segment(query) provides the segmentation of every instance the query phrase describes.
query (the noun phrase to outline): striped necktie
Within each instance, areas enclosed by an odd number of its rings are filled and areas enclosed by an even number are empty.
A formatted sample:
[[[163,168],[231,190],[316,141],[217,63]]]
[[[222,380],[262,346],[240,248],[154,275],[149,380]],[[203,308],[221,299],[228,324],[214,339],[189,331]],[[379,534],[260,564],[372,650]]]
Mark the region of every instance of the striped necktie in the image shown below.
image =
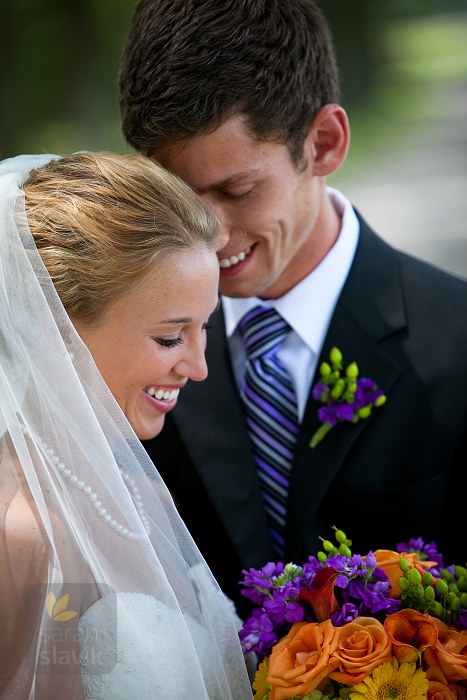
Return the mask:
[[[247,355],[246,370],[241,393],[246,421],[271,533],[273,546],[280,556],[284,555],[287,500],[290,475],[298,433],[297,401],[294,388],[288,372],[276,355],[291,328],[274,308],[256,306],[243,317],[239,324],[239,330],[243,338]]]

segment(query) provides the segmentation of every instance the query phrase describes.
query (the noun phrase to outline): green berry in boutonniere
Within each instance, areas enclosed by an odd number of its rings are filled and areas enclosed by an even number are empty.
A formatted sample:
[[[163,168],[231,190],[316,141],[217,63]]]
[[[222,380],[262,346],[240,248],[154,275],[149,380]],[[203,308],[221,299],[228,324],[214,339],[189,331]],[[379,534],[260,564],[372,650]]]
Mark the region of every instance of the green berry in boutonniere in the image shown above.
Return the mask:
[[[341,351],[335,347],[331,350],[329,357],[330,362],[323,362],[320,367],[320,379],[313,389],[312,394],[314,399],[324,404],[318,411],[318,417],[322,424],[311,438],[310,447],[315,448],[331,429],[340,422],[350,422],[355,423],[370,416],[373,408],[382,406],[386,401],[386,397],[373,380],[366,378],[359,378],[359,367],[354,361],[343,370],[343,357]]]

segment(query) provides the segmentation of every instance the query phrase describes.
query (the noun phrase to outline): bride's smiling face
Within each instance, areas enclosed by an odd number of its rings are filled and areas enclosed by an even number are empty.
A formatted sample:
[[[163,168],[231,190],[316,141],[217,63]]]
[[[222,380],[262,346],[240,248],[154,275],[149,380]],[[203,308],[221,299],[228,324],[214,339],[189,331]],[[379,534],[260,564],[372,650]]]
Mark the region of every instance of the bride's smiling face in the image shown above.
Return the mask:
[[[87,326],[78,322],[74,324],[80,336],[89,349],[100,372],[139,438],[145,440],[156,436],[162,430],[166,413],[173,409],[188,379],[199,381],[207,377],[207,368],[205,360],[206,327],[209,317],[218,305],[219,264],[215,253],[202,246],[172,253],[166,256],[130,290],[128,294],[116,301],[97,325]]]

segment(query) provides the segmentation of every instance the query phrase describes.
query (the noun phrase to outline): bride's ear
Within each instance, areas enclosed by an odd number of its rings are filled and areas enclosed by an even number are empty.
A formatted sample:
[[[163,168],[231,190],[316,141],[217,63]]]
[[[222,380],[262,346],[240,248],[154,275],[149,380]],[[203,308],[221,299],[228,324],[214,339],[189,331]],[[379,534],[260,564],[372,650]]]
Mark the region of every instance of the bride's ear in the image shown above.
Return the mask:
[[[304,144],[305,152],[308,162],[313,166],[313,174],[319,176],[328,176],[337,170],[345,160],[349,148],[350,136],[349,122],[345,110],[337,104],[327,104],[319,110],[311,125]]]

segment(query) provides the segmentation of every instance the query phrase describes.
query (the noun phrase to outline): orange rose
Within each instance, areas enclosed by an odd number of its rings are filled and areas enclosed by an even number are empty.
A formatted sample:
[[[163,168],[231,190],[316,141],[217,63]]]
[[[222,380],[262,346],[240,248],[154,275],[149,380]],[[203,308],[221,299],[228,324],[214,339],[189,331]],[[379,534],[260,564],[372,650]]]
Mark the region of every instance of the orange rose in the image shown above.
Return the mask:
[[[423,655],[423,663],[425,667],[439,666],[441,670],[448,682],[467,681],[467,630],[458,631],[449,627],[444,623],[436,618],[432,618],[437,630],[437,640],[436,645],[426,650]]]
[[[400,553],[390,550],[383,550],[376,550],[374,554],[376,561],[376,566],[384,570],[388,577],[389,582],[391,586],[390,596],[396,599],[400,597],[401,591],[398,582],[403,573],[400,568],[399,564],[401,556],[412,566],[416,568],[423,576],[425,570],[437,565],[437,562],[427,561],[419,561],[418,557],[418,553]]]
[[[293,625],[288,634],[275,645],[270,656],[268,682],[274,686],[270,694],[271,700],[285,700],[296,695],[305,695],[315,690],[321,681],[326,678],[338,663],[330,660],[330,647],[334,633],[334,629],[330,619],[319,623],[308,623],[300,622]]]
[[[392,643],[394,655],[400,664],[405,661],[410,662],[414,661],[419,657],[419,652],[423,650],[427,647],[435,647],[438,637],[438,631],[435,623],[435,619],[430,616],[411,609],[404,609],[387,616],[384,622],[384,627]]]
[[[357,617],[355,620],[335,629],[331,650],[331,660],[338,659],[338,670],[333,671],[329,674],[331,679],[346,685],[356,683],[367,677],[375,667],[386,661],[390,661],[392,657],[392,647],[388,636],[382,624],[373,617]]]
[[[429,681],[429,685],[427,693],[427,700],[464,700],[465,696],[465,689],[457,685],[448,684],[447,680],[439,667],[431,667],[426,671],[426,675]]]

